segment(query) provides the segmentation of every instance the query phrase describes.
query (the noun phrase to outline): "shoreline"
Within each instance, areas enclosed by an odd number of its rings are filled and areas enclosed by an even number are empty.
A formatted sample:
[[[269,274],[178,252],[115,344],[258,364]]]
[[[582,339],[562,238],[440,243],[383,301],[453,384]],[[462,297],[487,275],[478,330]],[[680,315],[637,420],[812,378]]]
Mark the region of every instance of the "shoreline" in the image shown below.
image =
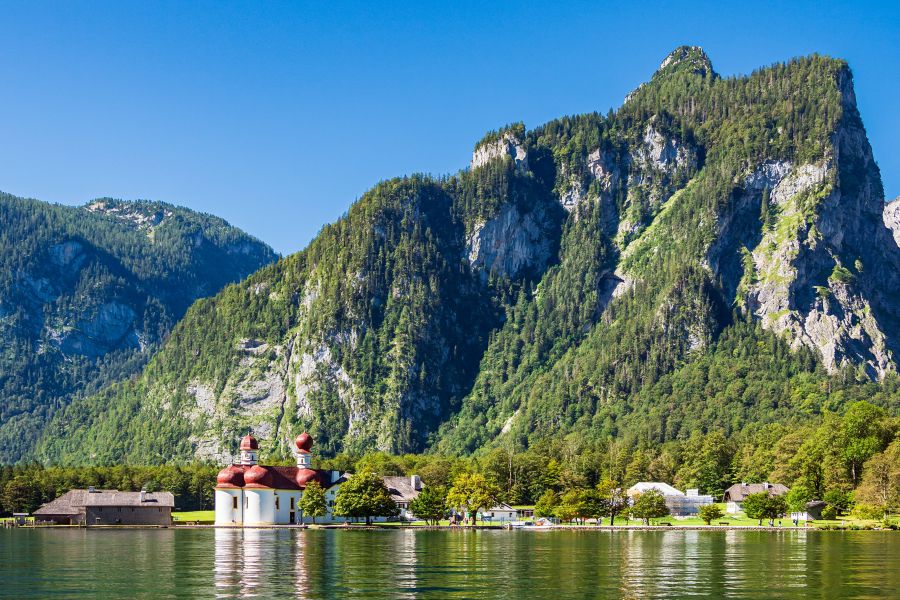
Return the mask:
[[[780,527],[735,525],[712,525],[708,526],[692,525],[683,526],[637,525],[610,526],[582,525],[550,526],[511,528],[491,525],[475,526],[365,525],[361,524],[348,526],[342,524],[312,525],[284,525],[280,524],[239,526],[206,524],[180,524],[168,526],[136,525],[94,525],[90,526],[68,525],[33,525],[16,527],[11,529],[95,530],[111,531],[120,530],[160,530],[164,529],[179,530],[213,529],[234,530],[256,530],[277,529],[302,530],[382,531],[405,530],[470,532],[471,531],[504,531],[508,532],[521,531],[576,531],[619,532],[638,531],[649,532],[694,531],[794,532],[805,531],[897,531],[887,528],[857,528],[845,527],[787,526]]]

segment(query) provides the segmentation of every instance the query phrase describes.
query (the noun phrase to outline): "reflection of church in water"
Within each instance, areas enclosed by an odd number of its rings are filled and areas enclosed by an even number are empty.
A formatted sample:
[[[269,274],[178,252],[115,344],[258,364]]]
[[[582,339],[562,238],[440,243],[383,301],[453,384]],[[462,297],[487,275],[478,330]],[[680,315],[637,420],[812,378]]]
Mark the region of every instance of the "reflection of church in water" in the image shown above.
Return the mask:
[[[266,466],[257,464],[258,441],[251,435],[245,436],[240,443],[240,462],[226,467],[219,472],[215,492],[215,525],[251,526],[259,525],[311,523],[313,518],[304,516],[298,505],[308,483],[316,480],[326,492],[326,516],[315,518],[319,523],[344,522],[343,518],[333,516],[332,512],[335,496],[340,486],[346,479],[337,471],[327,471],[312,468],[310,449],[314,443],[309,434],[303,433],[294,440],[297,451],[297,466]]]

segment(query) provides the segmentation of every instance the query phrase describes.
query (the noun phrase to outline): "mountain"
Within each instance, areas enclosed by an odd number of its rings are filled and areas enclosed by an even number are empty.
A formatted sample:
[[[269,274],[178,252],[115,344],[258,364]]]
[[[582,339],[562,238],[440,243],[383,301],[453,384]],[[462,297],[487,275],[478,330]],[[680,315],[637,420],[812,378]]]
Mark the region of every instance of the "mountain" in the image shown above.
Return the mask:
[[[765,423],[799,421],[863,396],[896,412],[900,409],[896,374],[900,324],[900,250],[888,226],[880,176],[856,105],[851,72],[845,62],[817,55],[767,67],[743,77],[721,78],[700,47],[679,47],[666,58],[651,79],[629,95],[619,110],[561,118],[528,131],[521,122],[490,133],[475,145],[469,169],[445,178],[415,176],[381,182],[354,204],[345,217],[322,231],[309,247],[194,305],[140,377],[79,400],[58,414],[38,450],[42,460],[67,462],[230,459],[239,434],[252,427],[266,456],[286,456],[292,436],[304,428],[315,436],[323,453],[364,450],[470,452],[499,444],[530,445],[548,436],[613,437],[666,441],[700,430],[742,431]]]
[[[892,230],[894,238],[898,245],[900,245],[900,198],[897,198],[885,205],[883,217],[885,225],[891,230]]]
[[[139,372],[149,356],[197,298],[214,294],[228,283],[239,280],[277,258],[269,247],[218,218],[158,202],[126,202],[104,198],[76,208],[0,194],[0,337],[4,342],[0,352],[0,463],[14,462],[27,455],[47,421],[74,396],[95,392],[104,385]]]

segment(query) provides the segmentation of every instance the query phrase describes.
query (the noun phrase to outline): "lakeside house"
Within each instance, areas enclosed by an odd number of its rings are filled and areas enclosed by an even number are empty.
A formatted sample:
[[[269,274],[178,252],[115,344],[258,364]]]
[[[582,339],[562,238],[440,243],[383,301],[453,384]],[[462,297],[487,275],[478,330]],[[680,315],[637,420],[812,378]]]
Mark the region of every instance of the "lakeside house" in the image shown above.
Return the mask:
[[[172,524],[171,512],[174,506],[174,495],[169,492],[124,492],[116,490],[102,490],[91,487],[87,489],[74,489],[43,505],[33,513],[36,522],[49,522],[66,525],[149,525],[168,526]]]
[[[726,504],[726,512],[730,514],[735,514],[743,511],[743,502],[747,496],[758,493],[768,493],[769,496],[782,496],[788,492],[789,488],[781,484],[774,484],[767,482],[749,484],[744,481],[739,484],[734,484],[725,491],[723,496],[723,500]]]
[[[678,517],[683,516],[692,516],[698,514],[700,506],[712,504],[714,500],[711,495],[700,495],[698,489],[689,489],[685,492],[680,491],[669,484],[661,482],[639,482],[627,489],[626,494],[630,499],[652,489],[661,493],[672,516]]]
[[[504,503],[500,503],[490,508],[482,510],[478,515],[479,520],[488,521],[494,523],[504,523],[518,520],[518,511],[509,505]]]
[[[344,523],[353,519],[333,515],[333,508],[339,488],[352,474],[312,468],[311,449],[314,440],[305,431],[295,439],[297,466],[269,466],[257,464],[258,442],[250,433],[242,439],[239,448],[239,463],[227,466],[218,473],[215,491],[215,525],[240,526],[310,524],[314,518],[304,515],[298,506],[308,482],[317,481],[325,491],[326,514],[315,519],[315,523]],[[423,488],[421,480],[416,474],[409,477],[388,476],[382,478],[392,498],[400,510],[399,519],[413,519],[408,507]],[[394,520],[399,517],[375,516],[372,521]]]
[[[384,476],[382,478],[391,496],[398,508],[399,512],[399,518],[407,520],[412,520],[415,518],[409,509],[411,503],[419,494],[423,487],[420,477],[416,475],[410,476]]]

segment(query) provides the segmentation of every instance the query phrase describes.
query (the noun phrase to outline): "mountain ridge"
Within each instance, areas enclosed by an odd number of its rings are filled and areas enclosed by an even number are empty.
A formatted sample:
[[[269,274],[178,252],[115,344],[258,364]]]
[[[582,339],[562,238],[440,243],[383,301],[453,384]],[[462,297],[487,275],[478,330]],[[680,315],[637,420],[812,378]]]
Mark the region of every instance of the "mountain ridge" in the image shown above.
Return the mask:
[[[416,176],[380,182],[304,250],[193,306],[141,377],[74,404],[54,419],[55,435],[41,441],[38,457],[48,461],[136,461],[166,449],[172,458],[229,461],[237,434],[252,426],[266,454],[282,456],[300,428],[313,432],[325,454],[379,450],[471,452],[497,444],[528,445],[550,435],[601,437],[628,435],[666,440],[697,427],[732,430],[812,415],[864,389],[852,382],[896,377],[900,251],[885,225],[883,189],[856,105],[847,63],[815,55],[761,69],[746,77],[721,78],[702,49],[683,47],[672,52],[651,80],[634,91],[617,112],[563,117],[528,131],[520,122],[490,133],[475,146],[469,169],[440,179]],[[709,398],[684,397],[664,385],[702,375],[698,365],[756,376],[755,400],[706,383]],[[802,383],[815,389],[800,399],[789,388]],[[647,423],[631,417],[639,405]],[[660,411],[678,397],[678,410]]]
[[[245,276],[276,257],[269,247],[218,218],[160,202],[99,199],[77,208],[2,194],[0,198],[0,246],[3,250],[3,273],[0,277],[0,330],[6,343],[0,355],[0,425],[0,461],[15,461],[25,457],[45,424],[73,395],[94,392],[107,383],[135,374],[195,299],[216,292],[225,282]]]

